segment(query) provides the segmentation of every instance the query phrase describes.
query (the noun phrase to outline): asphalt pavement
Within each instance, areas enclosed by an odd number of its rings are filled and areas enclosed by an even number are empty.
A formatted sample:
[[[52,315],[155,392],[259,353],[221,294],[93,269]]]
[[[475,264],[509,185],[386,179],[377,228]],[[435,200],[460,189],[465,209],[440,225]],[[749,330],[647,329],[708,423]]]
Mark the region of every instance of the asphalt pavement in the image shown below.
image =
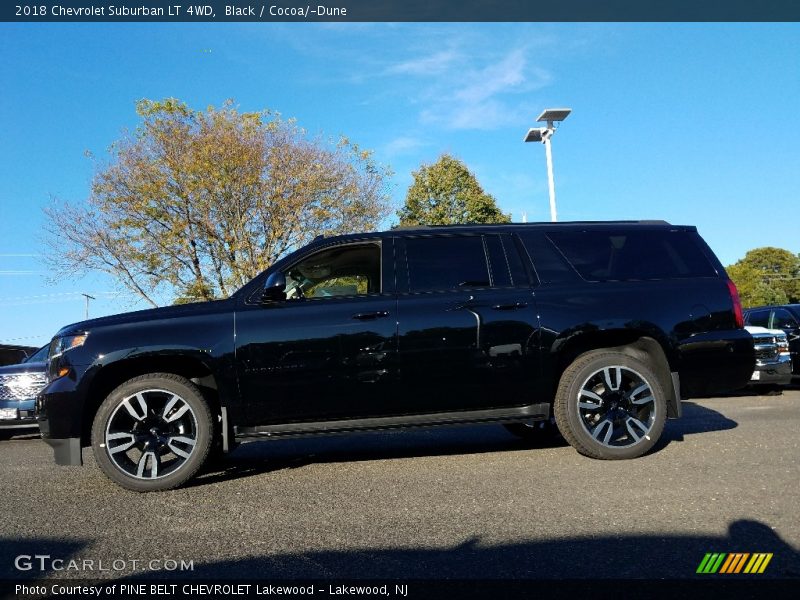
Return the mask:
[[[774,553],[763,577],[800,577],[800,387],[773,397],[754,393],[684,402],[684,418],[668,422],[660,444],[646,456],[632,461],[598,461],[583,457],[559,440],[520,441],[498,425],[490,425],[244,444],[186,488],[164,493],[138,494],[120,489],[103,476],[85,449],[85,467],[57,467],[50,449],[34,434],[21,434],[0,442],[0,578],[253,578],[659,578],[691,578],[707,552]]]

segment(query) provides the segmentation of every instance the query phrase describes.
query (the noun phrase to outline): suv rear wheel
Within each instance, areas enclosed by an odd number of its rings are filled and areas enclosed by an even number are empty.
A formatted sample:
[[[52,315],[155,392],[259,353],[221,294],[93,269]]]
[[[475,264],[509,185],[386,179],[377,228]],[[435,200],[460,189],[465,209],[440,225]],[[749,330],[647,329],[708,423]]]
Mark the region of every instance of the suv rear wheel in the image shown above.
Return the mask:
[[[657,442],[662,433],[666,417],[666,394],[652,368],[645,362],[618,351],[602,349],[588,352],[578,357],[562,374],[554,404],[554,411],[559,429],[566,440],[583,455],[600,459],[629,459],[643,455]]]
[[[173,374],[156,373],[136,377],[119,386],[104,400],[95,416],[92,429],[92,446],[98,465],[111,480],[127,489],[140,492],[166,490],[179,486],[191,478],[205,462],[212,444],[213,428],[210,411],[199,389],[187,379]]]

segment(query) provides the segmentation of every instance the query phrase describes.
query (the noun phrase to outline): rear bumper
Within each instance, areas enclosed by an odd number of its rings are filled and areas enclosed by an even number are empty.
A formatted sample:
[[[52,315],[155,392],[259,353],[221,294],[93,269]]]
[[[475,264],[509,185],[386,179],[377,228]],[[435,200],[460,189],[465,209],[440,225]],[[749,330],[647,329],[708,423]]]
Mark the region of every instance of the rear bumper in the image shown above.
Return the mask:
[[[694,396],[722,394],[743,388],[749,383],[756,366],[753,337],[744,329],[705,332],[691,336],[680,341],[677,345],[682,396],[687,399]]]

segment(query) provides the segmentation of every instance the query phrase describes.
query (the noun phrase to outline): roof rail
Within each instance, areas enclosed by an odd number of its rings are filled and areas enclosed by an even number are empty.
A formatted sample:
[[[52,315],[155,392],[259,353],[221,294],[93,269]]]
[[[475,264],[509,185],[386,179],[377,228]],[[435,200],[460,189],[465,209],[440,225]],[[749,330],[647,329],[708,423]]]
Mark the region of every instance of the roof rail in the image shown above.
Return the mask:
[[[391,228],[392,231],[413,230],[417,230],[432,229],[436,227],[445,227],[445,225],[396,225]],[[458,224],[461,225],[469,225],[467,224]],[[472,224],[473,226],[478,224]],[[452,224],[447,226],[453,226]]]
[[[516,222],[506,223],[464,223],[444,225],[398,225],[391,228],[392,231],[413,230],[422,230],[453,227],[493,227],[516,226],[566,225],[587,224],[635,224],[672,225],[667,220],[637,220],[579,221],[543,222],[532,222],[520,223]]]

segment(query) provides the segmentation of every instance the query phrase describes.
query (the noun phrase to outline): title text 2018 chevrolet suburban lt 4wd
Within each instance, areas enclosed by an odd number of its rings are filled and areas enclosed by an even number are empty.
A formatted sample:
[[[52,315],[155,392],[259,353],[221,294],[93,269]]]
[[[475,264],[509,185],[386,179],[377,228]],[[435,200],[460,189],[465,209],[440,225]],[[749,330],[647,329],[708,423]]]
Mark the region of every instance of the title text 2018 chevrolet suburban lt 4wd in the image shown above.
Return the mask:
[[[682,396],[729,391],[747,385],[754,368],[753,341],[744,328],[736,289],[695,228],[653,221],[432,227],[321,238],[282,259],[226,300],[154,309],[91,320],[62,328],[51,342],[48,385],[38,399],[40,429],[58,464],[81,465],[81,447],[92,445],[98,466],[117,484],[136,491],[165,490],[184,483],[197,472],[215,446],[227,451],[236,441],[405,427],[497,422],[524,433],[519,424],[555,418],[559,431],[582,454],[602,460],[640,457],[658,441],[667,417],[680,417]]]

